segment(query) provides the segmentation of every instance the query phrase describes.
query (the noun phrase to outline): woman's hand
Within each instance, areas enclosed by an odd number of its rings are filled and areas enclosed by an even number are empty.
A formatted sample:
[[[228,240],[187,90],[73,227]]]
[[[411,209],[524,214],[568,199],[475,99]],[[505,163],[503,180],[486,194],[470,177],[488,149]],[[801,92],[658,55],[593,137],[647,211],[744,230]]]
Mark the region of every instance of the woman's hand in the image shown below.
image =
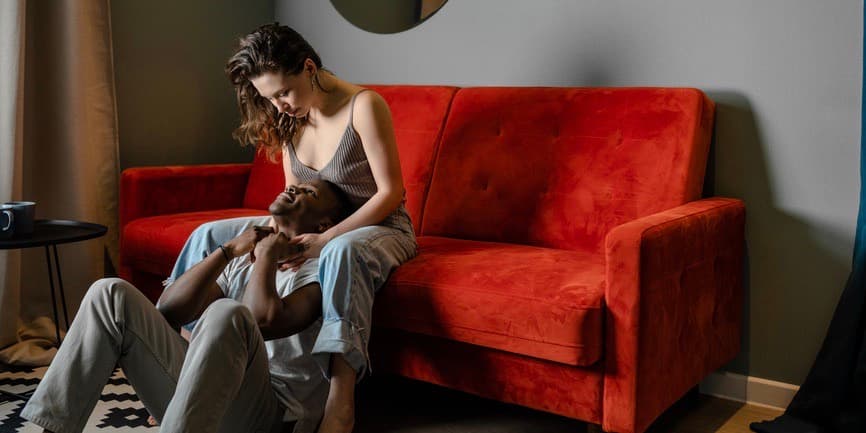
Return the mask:
[[[296,271],[300,268],[307,259],[319,257],[322,250],[325,245],[330,239],[326,234],[308,233],[293,237],[289,242],[298,246],[298,252],[290,256],[285,260],[280,262],[280,270],[285,270],[289,269]]]
[[[253,251],[257,243],[266,237],[274,233],[274,228],[267,226],[254,226],[246,230],[236,237],[223,245],[223,246],[229,253],[232,258],[239,257]],[[255,253],[251,257],[251,261],[255,262]]]

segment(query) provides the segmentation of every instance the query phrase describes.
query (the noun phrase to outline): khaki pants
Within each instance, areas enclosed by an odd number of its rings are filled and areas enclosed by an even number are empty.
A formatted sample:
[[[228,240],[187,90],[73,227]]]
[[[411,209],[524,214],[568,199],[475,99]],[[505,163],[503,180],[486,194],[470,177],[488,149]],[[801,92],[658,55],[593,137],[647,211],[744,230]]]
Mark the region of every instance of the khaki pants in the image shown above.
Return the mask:
[[[154,306],[133,286],[124,280],[114,278],[99,280],[90,287],[62,345],[40,384],[22,412],[22,417],[57,433],[77,433],[82,431],[116,365],[120,366],[146,408],[161,423],[160,432],[278,432],[286,428],[282,421],[285,409],[272,390],[264,341],[249,310],[237,301],[221,298],[207,308],[193,332],[189,343],[173,330]]]

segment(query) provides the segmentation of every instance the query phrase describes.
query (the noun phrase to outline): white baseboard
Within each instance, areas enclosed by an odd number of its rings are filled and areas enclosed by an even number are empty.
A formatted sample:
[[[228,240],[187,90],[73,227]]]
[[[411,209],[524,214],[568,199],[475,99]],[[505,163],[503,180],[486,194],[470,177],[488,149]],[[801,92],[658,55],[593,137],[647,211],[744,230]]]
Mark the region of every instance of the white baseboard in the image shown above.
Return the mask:
[[[784,410],[793,398],[799,388],[795,385],[756,377],[746,376],[729,372],[719,371],[712,373],[700,383],[700,392],[704,394],[754,405]]]

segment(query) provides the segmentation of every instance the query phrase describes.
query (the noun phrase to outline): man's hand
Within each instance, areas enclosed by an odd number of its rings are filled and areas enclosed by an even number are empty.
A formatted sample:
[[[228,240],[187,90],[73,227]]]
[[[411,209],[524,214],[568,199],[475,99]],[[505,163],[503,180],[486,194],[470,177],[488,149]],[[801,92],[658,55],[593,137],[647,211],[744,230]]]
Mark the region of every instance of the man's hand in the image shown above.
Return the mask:
[[[254,255],[260,259],[270,263],[281,263],[298,254],[304,246],[302,244],[294,243],[284,233],[271,233],[262,238],[255,246]]]
[[[267,226],[254,226],[246,230],[236,237],[222,246],[228,251],[231,258],[236,258],[248,253],[253,252],[258,242],[270,235],[274,234],[274,228]],[[255,262],[255,253],[251,257],[251,261]]]

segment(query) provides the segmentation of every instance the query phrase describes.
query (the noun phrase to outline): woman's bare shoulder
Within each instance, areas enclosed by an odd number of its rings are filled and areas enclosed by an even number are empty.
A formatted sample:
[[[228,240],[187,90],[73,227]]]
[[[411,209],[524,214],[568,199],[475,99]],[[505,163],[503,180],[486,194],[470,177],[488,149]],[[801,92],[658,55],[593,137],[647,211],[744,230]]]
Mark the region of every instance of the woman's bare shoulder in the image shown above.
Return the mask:
[[[396,147],[396,140],[390,111],[387,103],[382,96],[373,91],[364,91],[358,95],[355,102],[353,126],[360,137],[368,156],[372,161],[373,155],[382,154],[393,154]]]
[[[373,89],[365,89],[357,94],[353,113],[356,119],[360,121],[381,121],[383,116],[390,120],[390,111],[387,103],[383,97]]]

